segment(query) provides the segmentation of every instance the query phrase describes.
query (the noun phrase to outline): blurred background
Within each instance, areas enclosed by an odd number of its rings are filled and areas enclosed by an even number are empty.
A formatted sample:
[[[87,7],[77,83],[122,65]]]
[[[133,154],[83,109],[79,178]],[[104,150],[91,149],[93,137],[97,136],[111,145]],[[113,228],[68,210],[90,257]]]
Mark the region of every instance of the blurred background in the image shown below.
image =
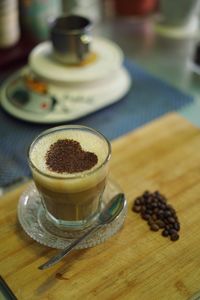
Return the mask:
[[[88,126],[93,127],[105,134],[112,140],[169,112],[176,111],[196,125],[200,126],[200,20],[200,0],[71,0],[0,0],[0,64],[1,106],[13,116],[18,118],[13,118],[0,109],[0,122],[5,125],[0,129],[1,143],[0,164],[1,184],[7,183],[20,176],[28,175],[25,154],[25,150],[35,135],[50,126],[53,121],[72,121],[77,119],[68,116],[80,112],[78,122]],[[91,64],[92,71],[90,81],[84,82],[87,78],[83,77],[84,84],[79,84],[78,78],[81,67],[75,69],[76,75],[72,83],[73,89],[68,89],[71,78],[63,79],[65,83],[62,91],[59,84],[55,90],[62,69],[59,64],[56,72],[42,66],[39,59],[40,76],[45,71],[48,76],[53,75],[54,84],[43,85],[29,77],[27,82],[23,74],[18,75],[19,82],[14,78],[9,81],[15,71],[22,70],[31,60],[29,54],[36,45],[40,44],[49,39],[49,32],[54,20],[59,16],[76,14],[89,18],[93,24],[92,36],[103,38],[108,42],[113,41],[115,52],[109,51],[109,61],[103,58],[100,67],[96,69],[99,64]],[[129,92],[122,97],[120,93],[114,96],[120,85],[115,80],[115,76]],[[117,51],[117,65],[121,75],[117,77],[118,72],[110,71],[116,62],[113,55]],[[99,75],[104,68],[108,72],[101,80],[94,83],[94,77]],[[38,84],[43,88],[45,94],[35,91]],[[112,101],[123,100],[113,105],[105,97],[113,97]],[[71,76],[73,72],[67,72],[64,67],[63,75]],[[117,45],[122,49],[124,56],[120,54]],[[18,83],[21,90],[14,90]],[[11,166],[5,171],[4,164]],[[21,118],[31,123],[21,122]],[[99,106],[103,102],[105,109]],[[49,59],[50,68],[53,60]],[[42,58],[51,57],[45,54]],[[39,124],[46,122],[47,126]],[[101,49],[106,50],[105,44]],[[93,107],[93,113],[89,113]]]
[[[28,55],[35,45],[49,38],[49,27],[54,19],[61,14],[77,14],[85,16],[92,20],[93,24],[93,35],[102,36],[112,40],[120,46],[126,57],[134,61],[153,74],[186,92],[199,97],[199,75],[200,54],[199,43],[200,38],[199,21],[199,0],[85,0],[18,0],[0,0],[0,64],[1,78],[4,79],[8,74],[26,63]],[[195,108],[191,117],[195,123],[199,123],[198,117],[195,113]],[[198,100],[195,104],[200,108]]]

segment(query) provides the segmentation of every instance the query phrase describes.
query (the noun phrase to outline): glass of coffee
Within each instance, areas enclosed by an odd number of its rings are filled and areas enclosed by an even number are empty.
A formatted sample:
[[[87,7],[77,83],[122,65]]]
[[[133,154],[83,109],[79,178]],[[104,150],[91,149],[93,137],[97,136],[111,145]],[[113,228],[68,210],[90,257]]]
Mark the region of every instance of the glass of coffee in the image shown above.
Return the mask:
[[[111,156],[111,146],[108,140],[102,134],[91,128],[79,125],[67,125],[52,128],[41,133],[32,143],[29,148],[28,155],[28,160],[32,173],[34,181],[40,195],[45,211],[47,217],[52,223],[60,228],[76,230],[80,230],[90,225],[98,216],[101,210],[102,204],[102,196],[104,191],[109,170],[109,164]]]

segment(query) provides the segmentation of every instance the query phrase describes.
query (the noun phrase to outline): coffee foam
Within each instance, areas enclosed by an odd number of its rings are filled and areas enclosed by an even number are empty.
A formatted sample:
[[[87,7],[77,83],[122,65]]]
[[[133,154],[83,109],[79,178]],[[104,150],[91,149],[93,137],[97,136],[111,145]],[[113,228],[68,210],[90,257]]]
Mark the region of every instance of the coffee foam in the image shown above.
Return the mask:
[[[107,142],[99,137],[89,132],[78,130],[65,130],[63,131],[58,131],[47,135],[38,140],[36,144],[32,148],[30,154],[30,159],[35,167],[43,173],[54,176],[59,177],[75,177],[81,175],[81,176],[98,168],[105,161],[108,154],[108,149]],[[60,139],[72,139],[80,143],[83,150],[95,153],[98,157],[98,161],[96,165],[92,169],[88,170],[78,173],[73,173],[71,174],[66,172],[64,173],[59,173],[49,170],[48,166],[46,165],[46,161],[45,156],[51,145],[58,141]]]

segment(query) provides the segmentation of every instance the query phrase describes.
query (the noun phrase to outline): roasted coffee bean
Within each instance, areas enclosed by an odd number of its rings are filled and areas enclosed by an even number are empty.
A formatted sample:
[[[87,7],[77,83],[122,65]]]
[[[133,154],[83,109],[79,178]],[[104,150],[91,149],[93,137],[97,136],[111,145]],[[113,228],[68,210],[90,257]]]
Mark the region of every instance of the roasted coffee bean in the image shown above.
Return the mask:
[[[145,201],[144,202],[144,198],[141,197],[140,199],[140,203],[143,205]]]
[[[162,236],[167,237],[169,236],[169,233],[167,229],[164,229],[162,232]]]
[[[143,195],[145,197],[149,197],[150,196],[150,192],[148,190],[144,192]]]
[[[151,208],[157,208],[158,206],[159,205],[155,202],[153,202],[151,206],[153,207]]]
[[[160,208],[165,211],[166,209],[166,205],[163,203],[162,203]]]
[[[169,223],[175,224],[173,223],[175,223],[175,219],[173,217],[169,217],[168,219]]]
[[[176,220],[175,221],[179,223],[178,216],[177,215],[172,213],[172,217]]]
[[[152,208],[151,204],[146,203],[145,207],[146,205],[146,209],[148,209],[152,210]]]
[[[170,236],[171,241],[175,241],[179,239],[179,237],[178,233],[175,233]]]
[[[163,201],[163,196],[160,194],[156,194],[155,196],[159,201]]]
[[[156,215],[157,214],[152,214],[152,219],[155,221],[158,219]]]
[[[150,197],[146,197],[145,200],[145,204],[148,205],[146,204],[151,205],[152,201],[152,198]]]
[[[176,213],[175,209],[169,204],[168,203],[167,207],[172,213]]]
[[[174,224],[169,224],[170,229],[174,229]]]
[[[169,223],[168,219],[167,219],[163,217],[162,219],[165,224],[169,226],[171,223]]]
[[[150,217],[148,220],[148,225],[150,225],[150,226],[155,223],[153,219]]]
[[[159,210],[157,206],[154,210],[154,213],[157,214]]]
[[[161,200],[163,204],[167,205],[167,201],[166,198],[162,197],[162,201],[160,197],[160,201]]]
[[[143,204],[141,207],[141,212],[144,213],[146,212],[146,208]]]
[[[139,213],[141,210],[141,206],[139,205],[134,205],[132,210],[137,213]]]
[[[155,196],[160,196],[160,192],[158,191],[156,191],[152,194]]]
[[[174,229],[178,231],[180,230],[180,224],[176,222],[176,223],[173,224]]]
[[[170,235],[177,234],[177,231],[175,229],[171,228],[170,227],[169,232]]]
[[[152,215],[153,213],[154,212],[150,209],[147,209],[146,212],[147,214]]]
[[[158,216],[162,217],[164,213],[164,212],[161,208],[158,212]]]
[[[156,223],[159,227],[160,228],[164,228],[165,227],[165,223],[161,220],[157,220]]]
[[[141,203],[139,196],[137,199],[136,197],[134,204],[136,205],[140,205]]]
[[[172,241],[179,239],[178,231],[180,230],[180,224],[175,210],[172,206],[167,203],[166,197],[157,191],[150,193],[149,191],[145,191],[143,194],[135,199],[134,204],[132,210],[140,214],[143,219],[146,220],[149,226],[152,231],[157,231],[162,228],[162,235],[166,237],[169,236]]]
[[[150,217],[150,215],[146,213],[147,214],[144,213],[143,212],[142,217],[144,220],[148,220]]]
[[[170,230],[170,226],[169,225],[165,225],[165,229],[168,230]]]
[[[165,218],[170,217],[172,216],[172,215],[171,211],[167,210],[165,210],[164,213],[164,217],[167,217]]]
[[[151,230],[154,231],[158,231],[159,230],[159,226],[155,223],[153,223],[150,227]]]

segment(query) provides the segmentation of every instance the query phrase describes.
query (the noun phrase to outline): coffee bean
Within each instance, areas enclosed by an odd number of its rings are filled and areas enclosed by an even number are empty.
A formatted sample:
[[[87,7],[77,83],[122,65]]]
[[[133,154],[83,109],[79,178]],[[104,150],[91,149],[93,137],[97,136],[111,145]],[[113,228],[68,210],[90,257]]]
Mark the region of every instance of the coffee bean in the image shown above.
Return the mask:
[[[143,193],[143,197],[149,197],[150,196],[150,192],[148,190]]]
[[[157,207],[154,209],[154,213],[157,214],[159,210]]]
[[[144,220],[148,220],[150,217],[150,215],[146,213],[144,213],[143,212],[142,217]]]
[[[144,204],[145,201],[144,198],[141,197],[140,199],[140,203],[143,204]]]
[[[153,202],[151,206],[153,207],[151,208],[157,208],[158,206],[159,205],[155,202]]]
[[[166,217],[171,217],[172,215],[172,214],[169,210],[165,210],[164,215],[164,217],[168,218]]]
[[[166,208],[166,204],[164,203],[161,204],[161,210],[162,208],[165,212]]]
[[[158,191],[153,192],[155,193],[150,193],[149,191],[145,191],[143,194],[135,199],[134,204],[132,208],[133,211],[140,214],[143,219],[146,220],[149,226],[152,231],[158,231],[159,229],[163,229],[161,234],[165,237],[169,236],[172,241],[179,239],[178,231],[180,230],[180,224],[175,210],[171,205],[167,203],[167,198]]]
[[[175,209],[171,206],[173,205],[168,204],[167,207],[172,213],[176,213]]]
[[[151,216],[154,221],[158,220],[157,219],[157,218],[156,214],[152,214],[152,216]]]
[[[165,226],[164,222],[161,220],[157,220],[156,223],[159,227],[160,228],[164,228]]]
[[[162,236],[166,237],[169,236],[169,233],[167,229],[164,229],[162,232]]]
[[[141,206],[139,205],[134,205],[132,210],[137,213],[139,213],[141,210]]]
[[[153,211],[151,209],[147,209],[146,212],[150,215],[152,215]]]
[[[148,225],[150,225],[150,226],[155,223],[153,219],[150,217],[148,220]]]
[[[160,196],[160,192],[158,191],[156,191],[152,194],[155,196]]]
[[[177,231],[175,229],[171,228],[169,230],[169,234],[172,235],[177,234]]]
[[[157,214],[158,214],[158,215],[161,219],[163,217],[164,211],[161,209],[160,209]]]
[[[180,229],[180,224],[177,222],[173,224],[175,230],[179,231]]]
[[[158,231],[159,230],[159,226],[155,223],[153,223],[150,227],[151,230],[154,231]]]
[[[179,237],[178,233],[175,233],[170,236],[171,241],[175,241],[179,239]]]
[[[175,223],[175,219],[173,217],[169,217],[168,219],[169,223],[175,224],[173,223]]]
[[[152,199],[150,198],[146,198],[146,204],[147,204],[151,205]]]
[[[155,195],[158,200],[162,202],[165,202],[165,197],[164,199],[163,195],[159,194],[157,194]]]
[[[170,226],[169,225],[165,225],[165,229],[168,230],[170,230]]]
[[[165,203],[166,205],[167,201],[166,196],[165,198],[162,194],[161,196],[163,203]]]
[[[139,197],[137,199],[136,197],[134,204],[136,205],[140,205],[141,203],[141,201]]]

